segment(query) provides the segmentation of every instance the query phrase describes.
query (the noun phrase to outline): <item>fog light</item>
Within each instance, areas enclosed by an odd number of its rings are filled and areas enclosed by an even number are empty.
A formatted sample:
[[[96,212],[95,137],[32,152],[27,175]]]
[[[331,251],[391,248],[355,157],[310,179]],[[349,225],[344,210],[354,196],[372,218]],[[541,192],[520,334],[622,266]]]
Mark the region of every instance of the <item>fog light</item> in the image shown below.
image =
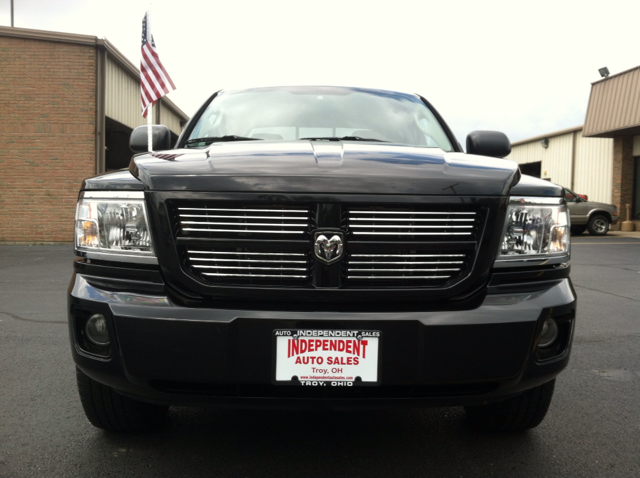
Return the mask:
[[[557,324],[554,319],[549,318],[545,320],[543,325],[538,344],[538,347],[543,348],[550,346],[554,343],[558,336],[558,328]]]
[[[101,314],[95,314],[89,318],[85,326],[85,332],[88,339],[94,344],[100,346],[105,346],[110,344],[109,336],[107,328],[106,318]]]

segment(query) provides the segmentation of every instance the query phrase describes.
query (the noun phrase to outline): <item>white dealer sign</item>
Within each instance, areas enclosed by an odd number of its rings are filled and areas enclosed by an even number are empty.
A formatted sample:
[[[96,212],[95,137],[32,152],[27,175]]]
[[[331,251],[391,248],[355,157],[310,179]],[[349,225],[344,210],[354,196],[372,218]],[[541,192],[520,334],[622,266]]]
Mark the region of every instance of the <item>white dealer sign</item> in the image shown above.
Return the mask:
[[[299,383],[303,385],[340,386],[359,384],[376,384],[378,380],[378,367],[380,331],[345,330],[274,330],[276,352],[275,382]]]

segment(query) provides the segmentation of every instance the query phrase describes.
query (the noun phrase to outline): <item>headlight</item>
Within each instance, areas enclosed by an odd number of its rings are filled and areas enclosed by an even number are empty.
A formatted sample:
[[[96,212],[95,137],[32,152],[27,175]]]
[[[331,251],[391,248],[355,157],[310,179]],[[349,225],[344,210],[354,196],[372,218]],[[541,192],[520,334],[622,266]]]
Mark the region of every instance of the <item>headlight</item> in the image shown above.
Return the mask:
[[[77,204],[75,235],[75,242],[76,250],[86,256],[100,259],[139,262],[157,262],[154,256],[148,224],[143,192],[99,192],[85,192]]]
[[[569,218],[566,206],[560,198],[511,197],[508,207],[500,252],[495,265],[520,261],[548,261],[553,258],[559,259],[559,262],[568,260],[570,250],[569,227]]]

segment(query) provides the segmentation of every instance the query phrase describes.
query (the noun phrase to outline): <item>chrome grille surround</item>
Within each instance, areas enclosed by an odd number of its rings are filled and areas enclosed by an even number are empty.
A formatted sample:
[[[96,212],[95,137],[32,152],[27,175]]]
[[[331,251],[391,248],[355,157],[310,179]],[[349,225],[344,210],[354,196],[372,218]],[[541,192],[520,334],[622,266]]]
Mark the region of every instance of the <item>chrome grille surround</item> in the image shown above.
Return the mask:
[[[308,282],[311,274],[311,262],[307,254],[281,251],[277,252],[251,252],[247,250],[231,250],[227,248],[220,248],[212,249],[206,248],[186,247],[186,259],[188,267],[197,275],[207,282],[225,283],[299,285],[303,285]]]
[[[313,264],[307,251],[312,223],[311,209],[305,207],[270,204],[243,204],[213,201],[177,201],[169,206],[173,220],[173,229],[177,240],[180,259],[183,269],[203,283],[209,285],[270,286],[303,287],[309,283]],[[290,245],[297,242],[298,246],[292,249]]]
[[[338,215],[326,216],[327,205],[320,203],[281,205],[210,200],[176,200],[167,203],[174,236],[178,249],[178,258],[182,271],[205,286],[289,287],[311,289],[443,289],[453,286],[469,275],[476,259],[485,214],[480,206],[423,204],[415,205],[364,205],[332,204]],[[324,264],[313,255],[313,234],[326,231],[340,232],[344,235],[344,256],[334,264]]]
[[[458,275],[467,268],[468,260],[468,254],[452,253],[430,253],[420,252],[408,253],[403,252],[397,253],[349,254],[346,269],[347,278],[352,285],[367,286],[377,286],[381,285],[396,286],[417,286],[437,286],[442,285]]]
[[[479,236],[481,214],[477,210],[448,208],[440,211],[434,206],[415,206],[417,207],[355,206],[348,208],[345,215],[345,226],[349,232],[349,248],[344,273],[350,285],[354,287],[443,287],[465,276],[470,270]]]
[[[442,212],[417,210],[388,210],[356,208],[348,211],[348,226],[354,237],[358,238],[364,236],[394,236],[401,240],[424,236],[442,236],[465,239],[475,237],[477,218],[477,213],[473,211],[457,211],[453,212],[447,211]]]
[[[192,237],[208,237],[212,235],[233,235],[246,236],[250,235],[281,236],[302,236],[308,231],[310,218],[308,209],[296,208],[277,208],[273,207],[261,208],[238,208],[208,207],[176,207],[180,235]]]

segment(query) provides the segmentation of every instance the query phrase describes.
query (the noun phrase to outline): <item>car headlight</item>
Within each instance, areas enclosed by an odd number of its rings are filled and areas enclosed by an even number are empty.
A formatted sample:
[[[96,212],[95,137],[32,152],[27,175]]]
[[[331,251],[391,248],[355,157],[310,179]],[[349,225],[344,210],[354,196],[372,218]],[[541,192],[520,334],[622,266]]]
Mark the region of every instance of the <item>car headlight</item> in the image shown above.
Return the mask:
[[[512,197],[509,202],[499,255],[495,265],[510,266],[520,261],[552,263],[568,261],[570,252],[569,217],[566,206],[561,198]]]
[[[78,201],[76,213],[75,242],[76,250],[82,255],[90,258],[149,263],[157,263],[153,250],[148,224],[143,192],[97,192],[85,192]]]

